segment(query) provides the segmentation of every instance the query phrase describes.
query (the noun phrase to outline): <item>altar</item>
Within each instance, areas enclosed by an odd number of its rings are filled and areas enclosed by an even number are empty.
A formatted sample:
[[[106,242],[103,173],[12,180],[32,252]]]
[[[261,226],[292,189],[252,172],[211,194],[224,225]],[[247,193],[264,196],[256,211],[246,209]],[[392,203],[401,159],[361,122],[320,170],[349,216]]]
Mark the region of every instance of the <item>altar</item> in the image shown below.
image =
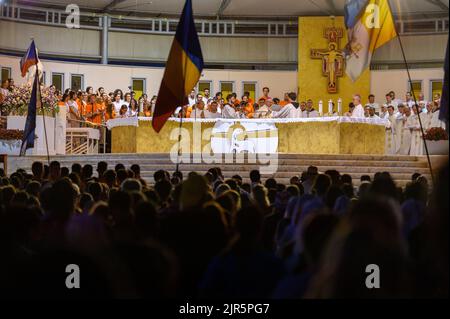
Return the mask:
[[[388,120],[367,118],[333,117],[319,117],[315,118],[264,119],[183,119],[181,127],[181,148],[183,153],[206,153],[210,154],[225,153],[263,153],[267,154],[280,153],[303,154],[362,154],[385,155],[385,127]],[[178,149],[178,141],[180,130],[180,118],[170,118],[160,132],[156,134],[151,125],[151,118],[141,117],[111,119],[106,123],[111,132],[111,153],[176,153]]]

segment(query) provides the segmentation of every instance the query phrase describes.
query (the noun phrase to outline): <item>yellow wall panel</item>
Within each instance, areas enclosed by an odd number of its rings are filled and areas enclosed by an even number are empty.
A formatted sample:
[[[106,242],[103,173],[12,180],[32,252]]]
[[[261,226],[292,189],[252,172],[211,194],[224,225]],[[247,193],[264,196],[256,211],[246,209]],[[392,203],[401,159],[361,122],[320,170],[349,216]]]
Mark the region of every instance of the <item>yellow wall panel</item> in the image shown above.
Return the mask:
[[[343,28],[344,32],[344,37],[340,39],[340,49],[344,47],[347,41],[343,17],[336,17],[334,20],[328,17],[300,17],[299,22],[298,45],[298,85],[299,101],[303,101],[307,99],[312,99],[317,109],[319,100],[323,100],[323,110],[327,113],[327,103],[329,99],[334,100],[337,108],[337,101],[339,97],[343,99],[343,112],[348,110],[348,103],[351,102],[353,94],[358,93],[362,96],[362,101],[366,100],[370,90],[370,72],[368,68],[357,81],[354,82],[345,74],[337,79],[338,87],[338,92],[334,94],[327,93],[328,77],[322,76],[322,61],[317,59],[310,59],[310,49],[326,49],[328,46],[328,40],[323,37],[324,29],[330,27]]]

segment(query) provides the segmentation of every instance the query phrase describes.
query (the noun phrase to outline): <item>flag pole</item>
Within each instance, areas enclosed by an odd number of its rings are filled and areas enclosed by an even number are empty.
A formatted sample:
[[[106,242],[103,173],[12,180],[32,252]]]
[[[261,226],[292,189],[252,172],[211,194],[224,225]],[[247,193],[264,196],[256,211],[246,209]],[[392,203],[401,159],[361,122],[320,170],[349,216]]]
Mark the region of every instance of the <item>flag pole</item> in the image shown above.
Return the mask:
[[[182,133],[183,114],[183,106],[181,106],[181,111],[180,109],[181,115],[179,123],[178,142],[178,148],[177,157],[176,170],[177,174],[179,171],[180,160],[181,154],[181,142],[182,136],[181,131]]]
[[[423,141],[427,159],[429,169],[431,177],[432,183],[434,186],[434,176],[430,157],[426,140],[424,138],[425,134],[419,110],[416,96],[413,88],[411,74],[410,75],[409,65],[407,61],[405,53],[401,39],[401,37],[397,29],[395,22],[394,21],[394,26],[397,37],[400,47],[407,74],[409,83],[410,91],[413,97],[414,101],[414,108],[416,109],[420,127],[421,133],[421,137]],[[387,3],[392,14],[392,12],[389,0],[387,0]]]
[[[43,127],[44,131],[46,148],[48,165],[50,165],[50,158],[48,144],[48,140],[46,126],[45,115],[45,111],[43,106],[41,93],[40,88],[40,81],[39,77],[38,64],[36,64],[36,75],[38,84],[39,94],[40,105],[42,112],[43,123]]]
[[[180,162],[181,154],[181,145],[182,133],[183,113],[183,109],[184,105],[182,105],[181,108],[181,115],[179,124],[178,141],[178,148],[177,157],[176,170],[177,174],[179,171]],[[187,57],[185,57],[184,66],[183,70],[186,72],[187,64]],[[186,74],[183,74],[183,78],[185,79],[186,78]],[[185,97],[184,95],[183,100]]]

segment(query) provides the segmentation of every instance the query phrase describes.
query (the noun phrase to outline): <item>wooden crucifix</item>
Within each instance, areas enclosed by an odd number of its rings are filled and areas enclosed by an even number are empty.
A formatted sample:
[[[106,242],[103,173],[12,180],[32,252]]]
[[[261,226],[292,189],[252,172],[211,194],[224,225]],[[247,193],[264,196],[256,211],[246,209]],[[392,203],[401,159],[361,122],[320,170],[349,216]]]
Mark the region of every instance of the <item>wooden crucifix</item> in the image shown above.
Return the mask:
[[[327,88],[328,93],[337,93],[338,91],[337,78],[344,76],[345,61],[344,54],[340,47],[340,40],[343,36],[343,28],[337,28],[333,27],[324,29],[324,37],[329,41],[327,49],[310,49],[310,55],[312,59],[322,59],[322,72],[323,76],[328,77],[328,81]]]

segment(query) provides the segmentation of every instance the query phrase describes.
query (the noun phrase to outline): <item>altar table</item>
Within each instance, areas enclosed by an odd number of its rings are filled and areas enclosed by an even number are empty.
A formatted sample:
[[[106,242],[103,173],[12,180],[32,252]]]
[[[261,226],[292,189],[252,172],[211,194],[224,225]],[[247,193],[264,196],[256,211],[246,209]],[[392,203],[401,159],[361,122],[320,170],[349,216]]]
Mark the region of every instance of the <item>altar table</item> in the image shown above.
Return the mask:
[[[316,118],[262,119],[183,119],[181,127],[181,142],[183,152],[197,153],[267,153],[316,154],[366,154],[383,155],[385,151],[385,127],[388,121],[383,119],[339,117],[320,117]],[[169,153],[178,151],[178,138],[180,131],[180,118],[170,118],[160,132],[156,134],[151,125],[151,118],[143,117],[109,119],[107,124],[112,136],[111,153]]]

